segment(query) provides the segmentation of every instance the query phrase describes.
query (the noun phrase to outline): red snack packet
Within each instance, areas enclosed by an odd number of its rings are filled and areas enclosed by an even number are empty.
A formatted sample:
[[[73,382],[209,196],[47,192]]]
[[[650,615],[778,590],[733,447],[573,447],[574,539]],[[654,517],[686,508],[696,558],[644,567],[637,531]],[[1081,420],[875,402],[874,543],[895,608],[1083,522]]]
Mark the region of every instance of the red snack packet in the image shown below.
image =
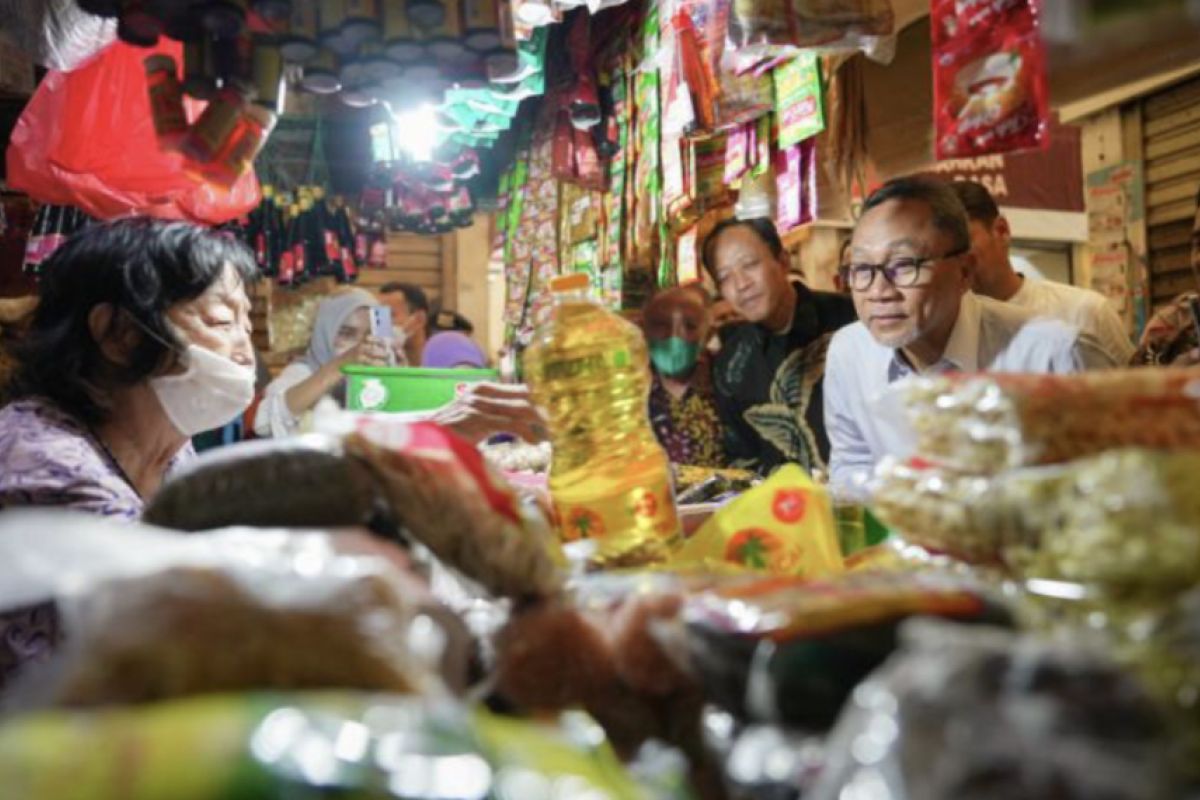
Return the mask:
[[[937,159],[971,157],[1046,145],[1049,116],[1048,92],[1044,51],[1038,32],[1032,0],[1025,0],[1019,7],[1010,0],[981,9],[978,4],[941,0],[934,4],[936,40],[934,47],[935,149]]]

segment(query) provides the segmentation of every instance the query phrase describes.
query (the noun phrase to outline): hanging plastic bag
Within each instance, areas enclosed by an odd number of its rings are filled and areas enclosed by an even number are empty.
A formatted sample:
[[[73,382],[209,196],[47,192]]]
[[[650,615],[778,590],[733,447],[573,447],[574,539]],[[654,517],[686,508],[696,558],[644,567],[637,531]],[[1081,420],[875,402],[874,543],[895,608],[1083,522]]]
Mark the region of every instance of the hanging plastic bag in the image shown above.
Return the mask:
[[[7,152],[9,184],[43,202],[75,206],[102,220],[133,214],[185,220],[218,225],[249,213],[260,201],[259,185],[251,169],[227,189],[208,184],[187,173],[182,155],[160,151],[149,102],[144,58],[159,53],[181,60],[181,46],[166,39],[155,48],[136,48],[117,41],[80,69],[67,73],[52,71],[47,74],[14,128]],[[189,102],[189,111],[194,119],[202,106]]]

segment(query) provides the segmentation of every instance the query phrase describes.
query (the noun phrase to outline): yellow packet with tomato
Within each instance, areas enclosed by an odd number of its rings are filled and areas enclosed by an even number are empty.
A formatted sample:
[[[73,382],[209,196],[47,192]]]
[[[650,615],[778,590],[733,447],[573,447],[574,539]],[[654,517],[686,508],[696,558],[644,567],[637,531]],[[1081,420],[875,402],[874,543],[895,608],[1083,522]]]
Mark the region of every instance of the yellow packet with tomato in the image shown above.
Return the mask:
[[[812,577],[840,574],[844,567],[831,500],[826,489],[814,482],[800,466],[789,464],[777,470],[768,480],[744,493],[721,508],[690,538],[674,552],[669,562],[670,567],[694,566],[727,568],[728,564],[773,574]]]

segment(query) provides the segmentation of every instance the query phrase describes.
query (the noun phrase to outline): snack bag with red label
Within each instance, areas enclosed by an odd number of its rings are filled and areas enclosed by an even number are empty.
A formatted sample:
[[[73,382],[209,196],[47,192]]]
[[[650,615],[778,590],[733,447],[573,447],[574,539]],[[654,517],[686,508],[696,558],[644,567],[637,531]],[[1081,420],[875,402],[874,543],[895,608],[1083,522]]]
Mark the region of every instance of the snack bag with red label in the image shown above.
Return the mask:
[[[521,502],[515,491],[489,467],[482,454],[472,444],[434,423],[409,423],[381,416],[356,418],[354,430],[344,438],[345,453],[365,460],[378,474],[385,497],[411,536],[445,562],[497,595],[513,597],[545,596],[557,592],[565,559],[544,515],[534,506]]]
[[[936,155],[939,159],[969,157],[1043,146],[1047,143],[1049,108],[1045,58],[1033,2],[992,4],[990,14],[974,8],[977,4],[941,0],[934,3],[934,68]]]
[[[839,574],[844,569],[831,502],[826,490],[814,482],[798,465],[785,465],[764,482],[724,506],[691,538],[676,551],[670,560],[671,567],[722,565],[727,562],[749,569],[784,575],[811,577]]]

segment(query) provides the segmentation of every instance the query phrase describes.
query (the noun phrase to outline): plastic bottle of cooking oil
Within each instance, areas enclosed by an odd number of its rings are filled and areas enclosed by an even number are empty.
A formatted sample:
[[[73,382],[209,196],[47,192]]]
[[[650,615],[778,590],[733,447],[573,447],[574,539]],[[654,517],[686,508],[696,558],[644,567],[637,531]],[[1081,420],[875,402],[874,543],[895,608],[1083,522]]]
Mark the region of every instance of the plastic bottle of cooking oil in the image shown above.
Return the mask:
[[[549,484],[563,541],[585,538],[603,539],[603,549],[623,551],[679,536],[680,529],[675,505],[668,457],[653,433],[646,408],[651,381],[646,343],[639,328],[588,299],[588,275],[580,273],[552,279],[550,286],[555,303],[524,354],[524,375],[536,403],[548,412],[553,450]]]

